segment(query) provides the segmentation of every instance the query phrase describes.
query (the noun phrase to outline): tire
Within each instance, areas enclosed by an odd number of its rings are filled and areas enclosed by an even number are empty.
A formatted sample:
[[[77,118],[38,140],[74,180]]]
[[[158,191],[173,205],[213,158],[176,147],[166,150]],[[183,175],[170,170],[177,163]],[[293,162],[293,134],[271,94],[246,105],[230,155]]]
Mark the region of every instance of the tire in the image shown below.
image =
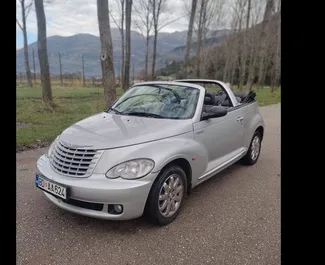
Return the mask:
[[[153,224],[162,226],[171,223],[178,215],[186,195],[187,189],[187,182],[186,175],[183,169],[176,165],[171,165],[164,169],[157,178],[154,183],[150,191],[147,201],[145,209],[145,214],[149,222]],[[169,188],[173,183],[174,185],[173,191],[169,193]],[[167,212],[169,207],[169,213]],[[176,185],[175,183],[179,183]]]
[[[241,159],[242,164],[247,165],[254,165],[257,161],[259,157],[260,153],[262,140],[260,132],[256,131],[255,132],[250,143],[249,149],[248,150],[245,156]],[[258,142],[258,146],[256,147],[256,146]],[[256,148],[254,150],[254,145]],[[257,155],[256,153],[257,150]],[[259,140],[256,140],[257,139]]]

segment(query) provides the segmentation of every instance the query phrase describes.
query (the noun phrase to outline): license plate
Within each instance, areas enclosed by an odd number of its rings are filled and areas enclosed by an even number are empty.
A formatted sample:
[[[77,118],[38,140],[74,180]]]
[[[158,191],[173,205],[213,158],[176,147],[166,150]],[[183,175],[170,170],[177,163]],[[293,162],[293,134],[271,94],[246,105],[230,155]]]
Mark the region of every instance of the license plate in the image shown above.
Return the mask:
[[[37,175],[36,174],[36,178],[35,182],[36,186],[37,187],[47,192],[59,197],[63,199],[67,199],[67,188],[59,184],[53,182],[41,176]]]

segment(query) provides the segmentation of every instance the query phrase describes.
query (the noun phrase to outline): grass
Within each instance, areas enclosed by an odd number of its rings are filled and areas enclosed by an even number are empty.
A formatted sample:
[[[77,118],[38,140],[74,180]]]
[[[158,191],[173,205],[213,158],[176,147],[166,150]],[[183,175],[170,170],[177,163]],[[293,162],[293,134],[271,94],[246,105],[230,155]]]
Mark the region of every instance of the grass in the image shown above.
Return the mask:
[[[93,114],[103,111],[106,107],[103,98],[103,89],[96,87],[65,87],[53,86],[52,89],[54,105],[50,106],[44,103],[42,99],[41,87],[29,88],[17,86],[16,90],[17,94],[16,99],[16,122],[29,124],[27,127],[16,128],[16,146],[18,150],[39,145],[46,144],[50,142],[65,129],[72,124]],[[265,88],[256,92],[258,101],[260,106],[279,103],[281,99],[281,92],[279,88],[272,93],[270,88]],[[118,89],[117,94],[119,97],[122,93],[122,90]]]
[[[16,122],[27,123],[30,125],[28,126],[16,129],[16,144],[17,148],[25,147],[37,143],[47,143],[51,141],[66,128],[72,124],[95,113],[103,111],[106,108],[103,99],[103,89],[96,88],[70,87],[54,87],[52,88],[54,107],[44,103],[42,99],[41,88],[17,88],[16,105]],[[117,94],[121,95],[122,91],[118,89]]]

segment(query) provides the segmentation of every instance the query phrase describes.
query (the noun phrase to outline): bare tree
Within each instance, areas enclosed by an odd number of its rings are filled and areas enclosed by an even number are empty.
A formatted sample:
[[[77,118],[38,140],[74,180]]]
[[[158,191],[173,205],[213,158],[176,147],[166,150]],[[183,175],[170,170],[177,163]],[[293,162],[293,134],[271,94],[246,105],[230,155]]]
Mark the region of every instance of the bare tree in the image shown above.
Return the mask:
[[[276,51],[274,54],[274,77],[272,81],[272,93],[273,91],[275,86],[281,85],[280,84],[280,78],[281,60],[281,24],[280,7],[278,11],[277,9],[278,16],[277,18],[276,31]]]
[[[60,77],[60,82],[61,86],[63,86],[63,82],[62,69],[61,54],[60,52],[58,53],[59,57],[59,63]]]
[[[115,79],[113,52],[111,33],[109,15],[108,0],[97,0],[97,12],[99,29],[101,46],[101,59],[102,77],[104,89],[104,94],[105,102],[109,107],[113,103],[116,98]]]
[[[35,58],[34,47],[32,47],[32,51],[33,63],[33,70],[34,74],[33,72],[34,80],[34,84],[36,84],[36,73]]]
[[[155,76],[155,66],[156,60],[157,46],[158,28],[159,24],[159,20],[161,13],[163,5],[166,3],[166,0],[149,0],[149,4],[150,3],[153,16],[154,36],[153,47],[152,64],[151,79],[154,80]]]
[[[237,0],[239,9],[239,25],[239,31],[241,31],[243,19],[244,19],[244,14],[246,5],[247,5],[246,20],[246,26],[244,31],[246,31],[244,33],[240,32],[238,49],[239,58],[238,56],[239,62],[239,90],[242,90],[243,88],[244,81],[246,74],[247,57],[248,51],[248,42],[247,44],[249,25],[251,6],[251,0]]]
[[[201,47],[203,31],[203,19],[205,11],[206,5],[206,1],[208,0],[201,0],[199,12],[198,32],[197,36],[196,55],[196,77],[199,78],[200,76],[200,71],[201,53]]]
[[[257,62],[258,58],[258,51],[259,47],[258,46],[260,42],[260,31],[258,27],[254,26],[250,28],[250,32],[248,35],[249,54],[248,75],[246,86],[250,91],[252,89],[255,77],[256,67]],[[251,2],[252,6],[251,7],[251,14],[250,14],[252,25],[257,25],[257,24],[260,20],[261,13],[262,13],[263,4],[260,0],[256,0]]]
[[[280,83],[280,56],[281,52],[280,45],[280,16],[269,8],[270,12],[266,12],[265,6],[266,2],[270,6],[269,0],[262,1],[258,0],[235,0],[232,7],[231,28],[231,33],[226,36],[220,45],[216,46],[210,45],[210,40],[213,44],[213,37],[211,29],[215,29],[224,22],[221,18],[219,22],[217,13],[221,8],[217,8],[213,9],[218,2],[224,0],[204,0],[198,3],[199,10],[194,22],[198,32],[197,37],[198,46],[197,55],[194,60],[190,60],[196,71],[198,77],[203,74],[208,78],[223,78],[224,81],[233,84],[238,84],[241,89],[246,81],[250,90],[254,82],[258,81],[260,86],[267,84],[274,88]],[[278,7],[276,12],[280,11]],[[200,47],[200,38],[202,42]]]
[[[46,29],[46,19],[44,9],[43,0],[35,0],[35,8],[37,21],[38,35],[38,53],[40,68],[41,79],[42,89],[42,96],[44,101],[47,102],[52,103],[52,92],[51,87],[50,74],[48,58],[47,50]]]
[[[125,90],[124,79],[124,75],[125,51],[125,39],[124,32],[125,12],[125,0],[115,0],[117,8],[117,10],[120,15],[120,19],[118,22],[114,17],[110,9],[110,15],[115,25],[116,25],[120,32],[121,40],[121,54],[120,73],[120,77],[121,87]]]
[[[170,13],[171,15],[171,11],[169,9],[169,14],[167,14],[167,0],[148,0],[151,9],[153,22],[154,34],[153,43],[152,64],[151,78],[155,80],[155,70],[157,51],[157,47],[158,33],[161,29],[174,22],[188,15],[182,15],[176,18],[171,20],[169,18]],[[164,23],[161,23],[161,16],[164,12]]]
[[[152,10],[152,6],[149,2],[148,0],[137,0],[139,1],[135,2],[134,9],[140,21],[139,22],[135,19],[134,18],[134,23],[145,37],[146,47],[145,61],[144,78],[146,80],[148,80],[148,75],[149,53],[149,48],[151,32],[153,23]]]
[[[17,18],[16,21],[16,22],[21,30],[22,30],[24,43],[24,59],[26,75],[27,76],[28,86],[31,87],[33,86],[31,73],[30,68],[28,51],[28,47],[27,30],[26,20],[33,2],[32,0],[27,3],[26,2],[25,0],[19,0],[19,1],[21,5],[21,9],[22,23],[19,22]]]
[[[197,0],[192,0],[190,16],[189,24],[188,29],[187,36],[186,49],[184,61],[185,67],[185,78],[187,78],[188,72],[188,62],[190,54],[190,50],[192,39],[193,29],[195,16],[196,14]]]
[[[223,16],[223,8],[225,1],[223,0],[200,0],[200,4],[198,16],[197,29],[197,34],[196,57],[196,77],[200,77],[203,66],[201,63],[201,57],[202,43],[204,40],[205,44],[208,37],[212,37],[216,36],[210,33],[216,33],[220,26],[222,25],[221,20]],[[207,54],[211,49],[210,45],[205,45],[205,54]],[[210,30],[213,29],[213,31]]]
[[[126,0],[125,7],[126,30],[126,45],[124,71],[124,83],[123,81],[124,86],[124,90],[129,87],[130,77],[130,68],[131,48],[131,20],[132,4],[132,0]]]
[[[260,42],[259,57],[259,68],[258,79],[257,83],[259,88],[261,86],[264,80],[264,68],[266,64],[265,59],[266,61],[267,50],[268,48],[267,35],[270,24],[271,17],[274,10],[274,0],[267,0],[265,11],[262,23],[261,36]]]

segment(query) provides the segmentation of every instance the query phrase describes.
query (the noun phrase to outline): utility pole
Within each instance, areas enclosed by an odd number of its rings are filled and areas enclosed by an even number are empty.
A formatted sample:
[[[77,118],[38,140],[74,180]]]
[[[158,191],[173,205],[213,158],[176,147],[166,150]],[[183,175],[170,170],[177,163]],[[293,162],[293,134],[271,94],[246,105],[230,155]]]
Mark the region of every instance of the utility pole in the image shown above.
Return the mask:
[[[62,71],[62,70],[61,55],[59,51],[59,60],[60,74],[60,80],[61,86],[63,86]]]
[[[36,84],[36,74],[35,59],[34,48],[32,48],[33,63],[33,70],[34,74],[33,72],[34,80],[34,84]]]
[[[83,86],[85,86],[85,81],[84,66],[84,58],[82,54],[82,74]]]

